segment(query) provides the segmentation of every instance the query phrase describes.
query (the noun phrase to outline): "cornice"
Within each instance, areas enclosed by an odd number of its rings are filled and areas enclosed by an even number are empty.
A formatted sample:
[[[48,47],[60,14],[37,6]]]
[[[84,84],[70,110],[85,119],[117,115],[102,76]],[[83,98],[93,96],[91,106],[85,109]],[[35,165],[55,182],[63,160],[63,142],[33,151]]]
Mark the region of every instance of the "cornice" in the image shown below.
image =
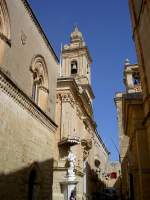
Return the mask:
[[[123,100],[123,97],[124,93],[122,92],[118,92],[115,94],[114,101],[116,105],[117,103],[118,102],[119,102]]]
[[[143,99],[142,92],[136,92],[134,93],[127,93],[123,94],[123,97],[125,101],[135,101],[133,100],[138,101],[140,100],[141,101]]]
[[[53,167],[53,170],[56,171],[67,171],[67,167]]]
[[[85,89],[87,89],[90,94],[91,98],[94,99],[95,98],[94,93],[92,87],[88,84],[80,84],[81,87]]]
[[[4,93],[6,94],[11,98],[19,105],[24,109],[27,110],[30,115],[36,119],[40,121],[40,123],[47,127],[51,132],[55,132],[57,127],[57,126],[53,121],[53,120],[48,117],[32,100],[20,89],[17,86],[10,78],[8,78],[6,74],[0,69],[0,90]]]
[[[59,60],[54,50],[54,49],[49,41],[42,28],[35,15],[28,2],[26,1],[28,0],[21,0],[25,7],[25,8],[27,11],[31,19],[34,23],[36,25],[37,29],[45,42],[49,50],[50,50],[54,57],[57,63],[59,63]]]
[[[108,156],[110,153],[102,139],[100,135],[97,131],[97,129],[95,133],[95,134],[103,148],[107,154]]]
[[[86,109],[89,116],[91,115],[92,117],[93,111],[92,104],[91,103],[88,94],[87,96],[87,92],[84,88],[81,94],[80,92],[80,96],[84,105],[86,105],[85,108]]]
[[[53,167],[53,170],[56,171],[67,171],[68,168],[64,167]],[[76,176],[77,175],[82,177],[84,174],[81,170],[77,169],[77,166],[75,169]]]
[[[74,109],[75,101],[72,94],[70,93],[72,92],[66,91],[60,91],[62,92],[58,92],[56,96],[58,98],[56,99],[61,99],[62,102],[69,102]]]
[[[142,93],[140,92],[137,93],[127,93],[123,95],[123,107],[122,109],[124,114],[123,116],[124,122],[123,120],[124,130],[125,134],[129,136],[128,133],[129,131],[130,133],[131,126],[129,126],[129,123],[132,123],[133,126],[133,120],[134,120],[136,119],[132,119],[131,115],[131,111],[132,112],[135,105],[142,106],[143,104]],[[129,117],[130,114],[130,119]]]
[[[91,63],[92,63],[92,59],[87,46],[84,46],[80,47],[72,47],[74,48],[70,47],[68,49],[64,49],[63,47],[62,53],[69,53],[70,55],[70,52],[76,52],[77,51],[78,53],[79,49],[81,51],[85,51],[90,62]]]

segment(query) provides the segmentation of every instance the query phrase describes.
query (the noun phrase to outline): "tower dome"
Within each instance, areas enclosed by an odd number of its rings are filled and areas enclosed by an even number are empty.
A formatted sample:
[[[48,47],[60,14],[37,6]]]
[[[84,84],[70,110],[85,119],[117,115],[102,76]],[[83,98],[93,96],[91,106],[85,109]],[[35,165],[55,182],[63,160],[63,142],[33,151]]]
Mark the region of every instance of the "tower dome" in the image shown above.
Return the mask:
[[[82,34],[79,30],[77,26],[76,25],[73,31],[73,33],[72,31],[70,38],[71,36],[71,42],[82,42],[83,41],[83,37]]]

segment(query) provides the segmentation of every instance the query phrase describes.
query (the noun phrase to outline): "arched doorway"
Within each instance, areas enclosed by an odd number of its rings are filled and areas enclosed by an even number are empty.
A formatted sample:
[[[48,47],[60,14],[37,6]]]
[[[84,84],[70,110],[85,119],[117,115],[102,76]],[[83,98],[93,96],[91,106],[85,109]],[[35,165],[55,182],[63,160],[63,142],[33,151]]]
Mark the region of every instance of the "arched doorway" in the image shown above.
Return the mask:
[[[30,171],[28,182],[28,200],[38,200],[39,196],[40,188],[40,184],[38,178],[37,170],[34,168]]]

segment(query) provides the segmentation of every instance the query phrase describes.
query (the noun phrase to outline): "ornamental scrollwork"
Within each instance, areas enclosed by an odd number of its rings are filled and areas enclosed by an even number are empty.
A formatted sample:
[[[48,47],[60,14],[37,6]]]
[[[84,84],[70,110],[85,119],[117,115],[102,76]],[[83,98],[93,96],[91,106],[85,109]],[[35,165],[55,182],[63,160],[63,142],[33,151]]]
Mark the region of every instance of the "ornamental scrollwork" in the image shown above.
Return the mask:
[[[82,138],[81,143],[83,150],[83,156],[84,160],[88,157],[90,149],[92,148],[92,139],[83,139]]]
[[[58,93],[57,96],[57,100],[60,100],[64,103],[69,102],[72,106],[73,108],[75,105],[75,101],[71,93],[70,92],[66,92],[64,93]]]
[[[76,110],[77,114],[80,119],[82,119],[83,114],[81,110],[79,105],[77,103]]]

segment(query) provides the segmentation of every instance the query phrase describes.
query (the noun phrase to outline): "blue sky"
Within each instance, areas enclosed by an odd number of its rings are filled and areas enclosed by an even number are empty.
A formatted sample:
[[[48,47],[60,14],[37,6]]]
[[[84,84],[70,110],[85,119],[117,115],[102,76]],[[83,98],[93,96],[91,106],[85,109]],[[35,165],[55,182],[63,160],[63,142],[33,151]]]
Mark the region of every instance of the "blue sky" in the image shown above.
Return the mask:
[[[118,147],[118,131],[116,111],[113,98],[116,92],[124,90],[123,81],[123,74],[124,62],[126,58],[129,58],[131,63],[136,63],[136,58],[134,44],[132,38],[130,19],[128,5],[128,0],[61,0],[43,0],[39,1],[35,0],[28,0],[36,16],[48,38],[54,48],[57,55],[59,56],[60,52],[60,46],[61,42],[64,44],[69,42],[70,35],[74,24],[78,24],[80,30],[83,34],[85,40],[88,46],[93,59],[92,70],[92,85],[96,98],[94,101],[94,113],[100,135],[111,153],[110,158],[114,160],[118,159],[118,153],[115,148],[113,141]]]

